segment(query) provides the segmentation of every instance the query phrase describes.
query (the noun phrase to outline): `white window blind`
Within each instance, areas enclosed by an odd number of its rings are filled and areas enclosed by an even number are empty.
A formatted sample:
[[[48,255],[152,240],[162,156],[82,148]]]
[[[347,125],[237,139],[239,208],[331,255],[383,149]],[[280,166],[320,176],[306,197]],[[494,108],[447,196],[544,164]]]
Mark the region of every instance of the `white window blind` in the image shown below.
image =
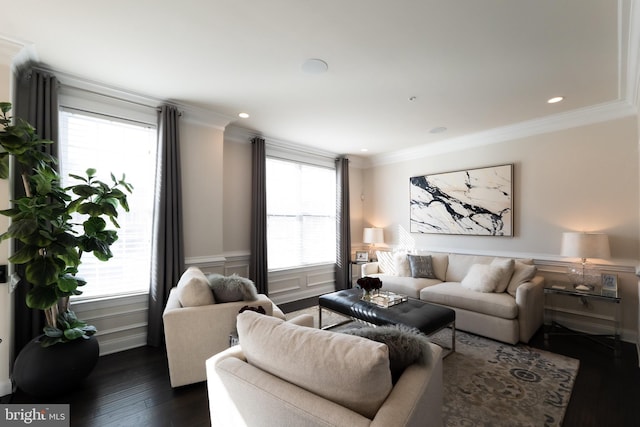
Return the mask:
[[[335,186],[335,170],[303,163],[273,158],[266,159],[268,269],[272,270],[298,267],[313,264],[334,263],[336,251]]]
[[[78,275],[88,282],[81,288],[83,294],[77,298],[94,298],[148,291],[149,287],[156,159],[156,130],[154,126],[64,108],[60,113],[60,130],[59,165],[64,187],[78,182],[68,174],[84,175],[88,168],[97,169],[97,178],[111,185],[111,172],[119,179],[125,173],[126,179],[134,188],[133,193],[128,195],[130,212],[119,211],[118,222],[121,228],[117,229],[119,238],[111,248],[114,255],[108,262],[99,261],[92,254],[84,253]],[[109,227],[114,228],[108,220]]]

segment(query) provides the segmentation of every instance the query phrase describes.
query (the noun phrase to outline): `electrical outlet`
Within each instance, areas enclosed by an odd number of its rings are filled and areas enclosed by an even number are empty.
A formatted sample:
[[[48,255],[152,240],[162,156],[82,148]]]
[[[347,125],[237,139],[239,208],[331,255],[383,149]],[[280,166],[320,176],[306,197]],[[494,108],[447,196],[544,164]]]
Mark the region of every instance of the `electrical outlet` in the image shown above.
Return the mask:
[[[0,265],[0,283],[7,283],[7,265]]]

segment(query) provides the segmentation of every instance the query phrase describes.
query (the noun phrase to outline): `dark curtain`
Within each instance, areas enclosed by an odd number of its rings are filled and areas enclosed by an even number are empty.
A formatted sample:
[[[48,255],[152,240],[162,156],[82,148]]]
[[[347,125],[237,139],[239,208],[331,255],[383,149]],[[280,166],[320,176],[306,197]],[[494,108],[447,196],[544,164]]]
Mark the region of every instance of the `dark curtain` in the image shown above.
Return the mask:
[[[179,111],[175,107],[166,105],[161,107],[159,120],[156,183],[156,194],[154,212],[154,226],[152,248],[151,280],[149,296],[148,335],[147,343],[152,346],[160,346],[163,341],[163,334],[162,314],[172,287],[176,285],[185,268],[184,255],[182,211],[180,157],[179,148]]]
[[[50,73],[29,66],[18,70],[16,77],[17,84],[15,95],[14,116],[28,121],[36,130],[40,138],[52,140],[56,142],[45,147],[49,154],[57,157],[58,121],[58,82],[56,77]],[[32,310],[26,306],[26,295],[32,286],[24,280],[21,280],[15,291],[14,336],[14,344],[15,356],[32,339],[41,334],[45,323],[44,314],[41,310]],[[20,176],[22,171],[16,166],[13,171],[13,178],[12,199],[25,196],[24,188]],[[16,264],[15,271],[20,277],[24,277],[24,267]],[[14,241],[14,251],[18,249],[19,242]]]
[[[267,231],[266,192],[266,157],[265,140],[261,138],[253,138],[252,141],[252,198],[251,221],[251,253],[249,269],[249,277],[255,284],[259,293],[268,295],[268,276],[267,253]]]
[[[336,251],[336,261],[335,284],[336,290],[346,289],[351,287],[351,248],[350,225],[349,176],[349,160],[344,157],[336,159]]]

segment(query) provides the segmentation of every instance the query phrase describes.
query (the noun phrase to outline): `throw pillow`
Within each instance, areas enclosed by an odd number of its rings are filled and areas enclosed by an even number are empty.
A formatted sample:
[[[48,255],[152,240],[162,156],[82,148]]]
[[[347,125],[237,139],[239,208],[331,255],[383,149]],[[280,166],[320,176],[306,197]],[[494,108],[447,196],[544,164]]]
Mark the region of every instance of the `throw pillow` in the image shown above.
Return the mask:
[[[386,275],[396,276],[397,274],[394,264],[393,260],[392,253],[387,251],[376,251],[376,254],[378,262],[378,268],[380,273],[384,273]]]
[[[216,302],[213,294],[210,288],[209,288],[207,279],[202,271],[196,267],[189,267],[182,275],[177,285],[178,299],[183,307],[193,307],[213,304]]]
[[[210,287],[217,302],[221,303],[239,301],[255,301],[257,298],[257,291],[253,282],[249,279],[233,274],[230,276],[225,276],[218,274],[208,274],[207,278]]]
[[[411,273],[411,277],[416,278],[425,278],[434,279],[436,278],[432,262],[432,257],[430,256],[413,255],[409,254],[408,257]]]
[[[301,326],[272,317],[259,315],[251,311],[245,311],[237,316],[237,327],[240,345],[248,363],[273,375],[372,419],[392,389],[388,350],[386,346],[380,343],[354,336],[318,329]]]
[[[406,277],[411,277],[411,272],[408,257],[406,252],[394,252],[393,257],[394,265],[397,276]]]
[[[514,270],[514,260],[512,259],[496,258],[491,262],[491,266],[499,270],[498,275],[499,273],[500,277],[495,289],[494,292],[499,293],[505,292],[508,286]]]
[[[507,291],[511,296],[515,297],[516,295],[517,288],[522,284],[529,281],[534,278],[537,272],[537,268],[535,265],[531,265],[518,261],[514,262],[514,271],[508,286]]]
[[[493,267],[489,264],[473,264],[466,275],[461,282],[461,286],[467,289],[479,292],[488,293],[492,292],[495,290],[500,278],[499,269]]]
[[[395,384],[407,367],[415,363],[426,365],[430,363],[432,358],[432,354],[428,338],[417,329],[400,324],[396,325],[392,325],[373,327],[352,328],[343,331],[343,333],[363,337],[387,345],[389,352],[390,369],[392,376],[392,382]]]

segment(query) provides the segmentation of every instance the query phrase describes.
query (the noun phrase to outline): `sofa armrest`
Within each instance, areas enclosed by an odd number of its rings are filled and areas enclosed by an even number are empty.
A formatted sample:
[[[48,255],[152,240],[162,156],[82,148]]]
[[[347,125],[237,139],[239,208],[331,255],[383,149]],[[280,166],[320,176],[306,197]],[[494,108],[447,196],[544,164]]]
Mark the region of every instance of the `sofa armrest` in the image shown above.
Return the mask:
[[[260,305],[269,316],[273,314],[272,300],[260,293],[256,301],[241,301],[215,304],[193,307],[181,307],[179,302],[176,307],[176,292],[174,288],[170,294],[168,302],[163,315],[165,338],[170,377],[172,387],[204,381],[206,379],[205,364],[206,359],[219,352],[228,348],[230,334],[236,331],[236,318],[241,308],[245,306],[255,307]]]
[[[434,344],[430,344],[432,351],[432,362],[426,366],[414,364],[408,367],[403,373],[372,421],[371,426],[384,427],[393,425],[398,426],[427,427],[442,427],[443,382],[442,348]]]
[[[314,319],[312,315],[308,314],[301,314],[287,321],[290,323],[295,324],[300,326],[304,326],[312,328],[314,327]]]
[[[544,307],[544,277],[539,275],[534,277],[531,281],[524,283],[517,288],[516,293],[516,303],[518,307],[519,333],[520,341],[527,343],[535,333],[543,325]]]
[[[379,272],[379,263],[377,262],[368,262],[370,263],[365,263],[361,265],[361,276],[363,277],[372,274],[378,274]]]

